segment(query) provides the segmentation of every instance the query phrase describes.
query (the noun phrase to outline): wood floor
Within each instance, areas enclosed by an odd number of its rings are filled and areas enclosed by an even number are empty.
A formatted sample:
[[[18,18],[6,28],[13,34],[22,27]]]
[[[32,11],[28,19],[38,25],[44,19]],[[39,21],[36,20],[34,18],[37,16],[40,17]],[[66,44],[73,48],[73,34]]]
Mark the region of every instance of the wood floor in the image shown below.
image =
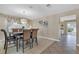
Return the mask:
[[[63,35],[60,40],[61,41],[57,42],[54,43],[50,46],[44,51],[43,50],[42,54],[75,54],[79,53],[79,47],[76,47],[76,37],[72,35],[67,35],[69,36]]]
[[[53,43],[42,52],[40,53],[43,54],[79,54],[79,47],[76,47],[76,37],[71,35],[65,36],[67,35],[63,35],[60,39],[60,41],[59,42],[55,42]],[[46,46],[47,43],[45,44]],[[45,42],[47,41],[43,41]],[[0,36],[0,38],[1,38],[1,37]],[[41,46],[42,46],[42,45],[41,44]],[[43,45],[44,45],[44,44],[43,44]]]

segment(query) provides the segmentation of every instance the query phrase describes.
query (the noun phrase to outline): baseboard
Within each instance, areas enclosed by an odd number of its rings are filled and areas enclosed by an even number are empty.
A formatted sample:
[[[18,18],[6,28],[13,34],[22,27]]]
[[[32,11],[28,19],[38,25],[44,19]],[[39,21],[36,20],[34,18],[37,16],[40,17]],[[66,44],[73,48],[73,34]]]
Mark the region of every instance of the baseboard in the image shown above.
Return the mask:
[[[37,37],[47,39],[55,41],[61,41],[59,39],[55,39],[47,37],[41,36],[39,36]]]
[[[79,47],[79,44],[75,45]]]
[[[6,41],[4,40],[0,40],[0,42]]]

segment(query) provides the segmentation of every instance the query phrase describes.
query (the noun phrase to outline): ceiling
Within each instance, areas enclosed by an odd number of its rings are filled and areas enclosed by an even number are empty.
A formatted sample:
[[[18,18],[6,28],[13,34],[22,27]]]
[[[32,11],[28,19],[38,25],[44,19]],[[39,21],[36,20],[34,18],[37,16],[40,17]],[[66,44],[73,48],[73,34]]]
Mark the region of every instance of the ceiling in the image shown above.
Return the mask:
[[[78,9],[79,9],[79,4],[0,4],[0,13],[1,13],[9,15],[17,16],[26,18],[33,19],[40,18],[40,17],[49,15],[58,13],[71,10]]]

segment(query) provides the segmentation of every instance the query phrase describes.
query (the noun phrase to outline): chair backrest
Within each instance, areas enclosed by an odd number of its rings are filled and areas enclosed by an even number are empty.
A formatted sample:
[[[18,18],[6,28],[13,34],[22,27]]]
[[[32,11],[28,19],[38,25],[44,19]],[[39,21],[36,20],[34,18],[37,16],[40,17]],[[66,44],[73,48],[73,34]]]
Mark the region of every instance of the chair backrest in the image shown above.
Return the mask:
[[[31,31],[30,29],[26,29],[28,30],[23,30],[23,36],[24,40],[26,40],[30,39]]]
[[[16,28],[11,30],[13,31],[11,32],[22,32],[24,30]]]
[[[38,29],[32,29],[32,38],[38,37],[37,36]]]
[[[7,32],[3,29],[0,30],[4,33],[5,39],[6,41],[7,39]]]

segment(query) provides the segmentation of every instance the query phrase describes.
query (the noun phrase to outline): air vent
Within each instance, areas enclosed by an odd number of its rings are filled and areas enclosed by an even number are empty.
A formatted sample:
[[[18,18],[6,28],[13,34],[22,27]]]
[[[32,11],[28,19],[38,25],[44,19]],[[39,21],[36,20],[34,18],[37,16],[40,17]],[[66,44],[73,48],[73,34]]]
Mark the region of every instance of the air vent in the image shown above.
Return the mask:
[[[52,4],[47,4],[46,7],[50,7],[51,5]]]
[[[33,8],[31,5],[29,8]]]

